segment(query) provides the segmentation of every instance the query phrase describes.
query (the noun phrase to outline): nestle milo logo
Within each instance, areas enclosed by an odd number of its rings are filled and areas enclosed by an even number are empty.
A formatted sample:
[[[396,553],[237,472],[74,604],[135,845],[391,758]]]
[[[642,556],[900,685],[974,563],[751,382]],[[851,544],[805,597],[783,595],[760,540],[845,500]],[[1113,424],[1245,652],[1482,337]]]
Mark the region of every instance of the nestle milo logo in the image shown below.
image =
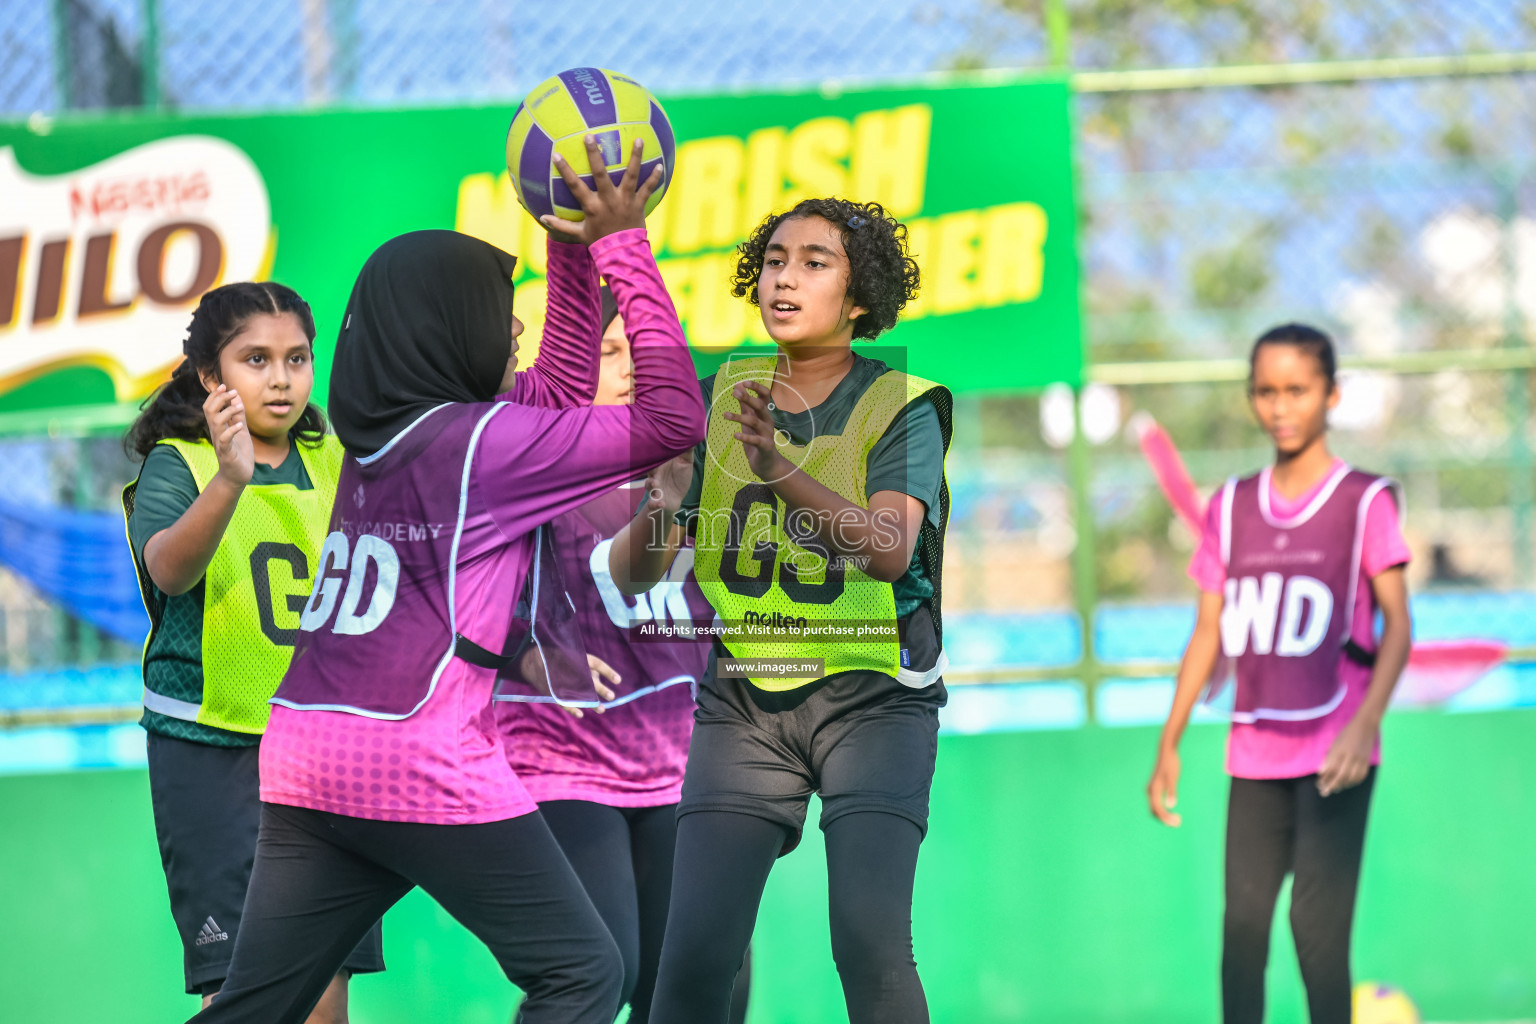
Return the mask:
[[[204,291],[227,281],[261,278],[270,265],[270,206],[260,171],[241,150],[221,138],[178,136],[145,144],[85,168],[59,175],[32,175],[19,165],[10,147],[0,151],[0,394],[64,366],[94,365],[111,375],[119,401],[140,397],[159,383],[179,359],[189,314]]]
[[[129,261],[135,273],[130,287],[114,295],[111,280],[114,260],[123,257],[116,230],[88,234],[78,247],[74,237],[55,238],[32,245],[26,233],[0,239],[0,329],[11,326],[17,319],[23,268],[35,260],[37,270],[31,281],[29,322],[33,325],[49,324],[69,312],[77,323],[87,317],[130,310],[140,298],[161,306],[179,307],[192,303],[219,280],[223,266],[223,241],[213,226],[193,219],[162,224],[141,238]],[[189,280],[169,282],[166,270],[167,254],[184,235],[195,248]],[[63,309],[66,296],[72,301],[72,311]],[[71,264],[78,269],[69,275]]]

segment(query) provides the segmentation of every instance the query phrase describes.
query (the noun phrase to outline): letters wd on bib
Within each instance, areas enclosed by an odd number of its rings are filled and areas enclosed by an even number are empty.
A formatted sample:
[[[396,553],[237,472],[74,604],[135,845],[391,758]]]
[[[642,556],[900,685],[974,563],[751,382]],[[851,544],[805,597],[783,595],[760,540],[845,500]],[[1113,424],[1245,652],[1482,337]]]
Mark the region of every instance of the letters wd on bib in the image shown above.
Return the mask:
[[[1220,494],[1222,556],[1228,568],[1221,622],[1222,652],[1235,663],[1238,681],[1232,718],[1240,723],[1258,720],[1301,721],[1326,715],[1338,707],[1346,692],[1338,673],[1339,660],[1346,657],[1370,665],[1372,654],[1352,638],[1366,513],[1375,495],[1394,486],[1391,480],[1341,466],[1337,467],[1311,503],[1291,517],[1276,516],[1271,507],[1269,471],[1227,483]]]

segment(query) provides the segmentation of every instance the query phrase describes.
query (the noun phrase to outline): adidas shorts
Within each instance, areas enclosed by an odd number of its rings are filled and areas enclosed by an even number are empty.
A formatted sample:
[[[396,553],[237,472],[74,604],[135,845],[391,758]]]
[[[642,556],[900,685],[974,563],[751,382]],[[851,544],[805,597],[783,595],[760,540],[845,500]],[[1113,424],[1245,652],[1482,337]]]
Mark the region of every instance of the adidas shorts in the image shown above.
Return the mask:
[[[227,974],[255,852],[261,811],[259,796],[259,746],[220,747],[148,733],[148,753],[150,788],[157,836],[169,892],[172,913],[184,950],[185,986],[190,995],[217,992]],[[343,965],[348,973],[370,973],[384,970],[381,930],[377,922]]]

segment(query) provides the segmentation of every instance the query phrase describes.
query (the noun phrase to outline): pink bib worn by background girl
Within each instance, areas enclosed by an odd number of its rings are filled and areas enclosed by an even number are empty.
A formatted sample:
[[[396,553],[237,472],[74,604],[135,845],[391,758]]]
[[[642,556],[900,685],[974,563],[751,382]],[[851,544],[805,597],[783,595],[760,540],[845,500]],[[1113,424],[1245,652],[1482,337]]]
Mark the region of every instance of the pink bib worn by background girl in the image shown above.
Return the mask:
[[[1331,712],[1320,717],[1292,721],[1265,718],[1231,722],[1225,767],[1232,776],[1253,779],[1298,778],[1318,772],[1337,736],[1357,712],[1368,690],[1372,669],[1346,657],[1337,660],[1336,684],[1345,690],[1341,703]],[[1352,638],[1366,650],[1375,647],[1375,603],[1371,580],[1382,572],[1408,563],[1412,556],[1402,534],[1394,490],[1383,487],[1365,504],[1364,524],[1358,539],[1361,551],[1354,587],[1355,599],[1349,611]],[[1222,489],[1210,501],[1200,542],[1189,566],[1189,574],[1203,592],[1224,595],[1229,572],[1224,553],[1226,511],[1235,496]],[[1337,460],[1328,476],[1306,492],[1291,499],[1274,491],[1272,480],[1264,480],[1270,514],[1287,521],[1301,516],[1345,464]],[[1346,541],[1329,545],[1354,556]],[[1379,745],[1371,763],[1379,762]]]
[[[1231,718],[1244,724],[1260,720],[1301,721],[1327,716],[1344,702],[1346,687],[1339,671],[1350,637],[1361,566],[1366,513],[1374,497],[1393,482],[1339,463],[1309,502],[1290,515],[1278,515],[1271,502],[1270,468],[1248,478],[1228,480],[1221,497],[1221,556],[1226,569],[1221,627],[1222,652],[1236,663],[1236,690]],[[1356,658],[1369,658],[1368,651],[1358,648]]]

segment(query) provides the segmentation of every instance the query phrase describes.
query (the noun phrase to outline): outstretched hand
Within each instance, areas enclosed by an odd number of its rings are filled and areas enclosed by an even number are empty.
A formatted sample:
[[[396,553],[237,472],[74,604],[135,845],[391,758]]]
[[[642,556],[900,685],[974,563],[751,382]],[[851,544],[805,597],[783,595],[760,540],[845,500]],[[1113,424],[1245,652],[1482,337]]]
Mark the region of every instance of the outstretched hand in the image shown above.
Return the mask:
[[[731,392],[740,403],[741,411],[737,413],[725,412],[725,418],[740,424],[741,428],[732,436],[742,443],[751,470],[759,479],[770,483],[784,477],[793,466],[778,450],[775,440],[776,429],[769,406],[771,391],[768,385],[754,381],[735,384]]]
[[[665,511],[670,518],[675,518],[692,482],[694,471],[694,452],[688,451],[663,463],[648,474],[645,481],[646,495],[645,511],[650,512]]]
[[[254,451],[242,401],[236,391],[220,383],[208,396],[202,406],[209,434],[218,462],[218,472],[232,483],[243,486],[251,481],[254,471]]]
[[[623,230],[643,228],[647,201],[663,181],[663,169],[659,164],[643,182],[640,175],[643,140],[635,139],[624,174],[617,186],[612,181],[595,136],[587,135],[585,143],[594,185],[590,188],[558,152],[553,157],[554,166],[582,209],[585,219],[579,222],[566,220],[551,214],[540,218],[541,223],[556,236],[589,245],[598,239]]]

